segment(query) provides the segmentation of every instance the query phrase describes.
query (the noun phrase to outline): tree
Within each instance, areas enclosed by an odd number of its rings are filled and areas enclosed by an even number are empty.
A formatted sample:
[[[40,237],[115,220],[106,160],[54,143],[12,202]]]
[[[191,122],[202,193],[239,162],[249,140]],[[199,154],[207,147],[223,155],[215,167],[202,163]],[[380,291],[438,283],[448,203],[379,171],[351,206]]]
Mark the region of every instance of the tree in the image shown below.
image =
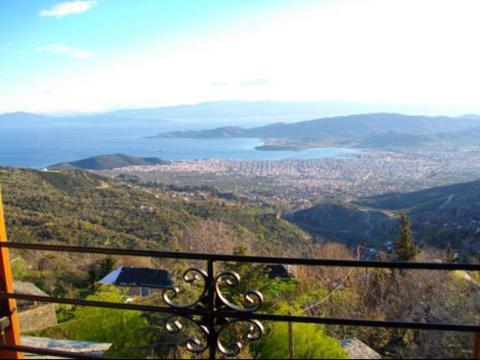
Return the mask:
[[[418,247],[414,244],[413,239],[411,228],[411,224],[405,213],[400,213],[400,232],[395,242],[394,247],[394,254],[395,260],[400,261],[410,261],[414,260],[420,251]]]
[[[271,283],[268,276],[268,270],[266,266],[262,264],[252,264],[244,262],[230,262],[225,264],[225,270],[236,272],[241,277],[240,283],[236,286],[230,289],[227,287],[222,287],[226,294],[230,294],[235,300],[242,302],[244,299],[244,295],[247,291],[252,290],[264,291]],[[242,256],[247,254],[247,249],[241,245],[233,249],[233,255]]]
[[[91,264],[88,270],[88,276],[89,288],[94,289],[98,281],[108,274],[114,270],[116,264],[116,260],[110,256],[108,256],[96,263]]]

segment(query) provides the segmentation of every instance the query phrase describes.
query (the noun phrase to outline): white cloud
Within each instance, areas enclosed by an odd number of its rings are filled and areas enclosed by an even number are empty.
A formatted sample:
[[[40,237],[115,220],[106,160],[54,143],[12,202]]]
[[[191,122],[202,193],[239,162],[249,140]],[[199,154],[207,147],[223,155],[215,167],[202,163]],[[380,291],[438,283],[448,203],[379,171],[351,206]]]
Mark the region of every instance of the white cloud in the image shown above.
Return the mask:
[[[41,10],[38,15],[43,17],[47,16],[54,16],[58,18],[68,15],[82,13],[87,11],[99,3],[97,0],[77,0],[79,1],[62,2],[57,4],[50,8]]]
[[[288,11],[242,27],[232,27],[227,31],[196,37],[174,38],[170,47],[152,43],[149,50],[134,51],[126,47],[109,59],[104,56],[84,63],[73,71],[63,68],[36,78],[37,83],[28,83],[17,96],[11,92],[0,100],[0,109],[13,107],[33,111],[94,111],[116,107],[156,106],[229,99],[248,100],[269,99],[290,101],[299,100],[330,100],[421,105],[436,107],[458,107],[467,112],[480,112],[480,70],[480,47],[476,46],[480,29],[480,0],[331,0],[317,2],[314,6]],[[39,51],[66,54],[82,60],[93,54],[87,50],[76,49],[62,44],[52,44]],[[52,90],[48,93],[36,92],[46,86]]]
[[[64,54],[78,60],[83,60],[88,58],[94,55],[91,51],[79,48],[72,47],[61,43],[52,44],[40,47],[36,49],[37,52],[42,53]]]

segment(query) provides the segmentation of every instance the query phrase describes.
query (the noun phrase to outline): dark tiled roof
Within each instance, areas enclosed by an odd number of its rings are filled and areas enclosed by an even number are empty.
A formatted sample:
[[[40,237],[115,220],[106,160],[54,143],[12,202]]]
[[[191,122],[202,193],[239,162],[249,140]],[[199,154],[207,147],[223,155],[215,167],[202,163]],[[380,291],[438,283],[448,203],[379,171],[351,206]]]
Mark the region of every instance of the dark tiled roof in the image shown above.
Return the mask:
[[[160,288],[164,288],[173,285],[172,280],[169,272],[165,270],[161,269],[130,267],[120,267],[107,275],[99,281],[102,284],[108,284],[120,286]]]

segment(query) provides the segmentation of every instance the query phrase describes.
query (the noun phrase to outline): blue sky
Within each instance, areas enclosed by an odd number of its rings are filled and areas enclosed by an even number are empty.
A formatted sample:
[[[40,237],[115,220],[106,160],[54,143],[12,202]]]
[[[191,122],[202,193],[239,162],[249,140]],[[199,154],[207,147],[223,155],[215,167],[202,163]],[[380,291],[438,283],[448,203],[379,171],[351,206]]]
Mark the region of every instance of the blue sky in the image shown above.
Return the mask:
[[[480,53],[478,45],[480,3],[476,0],[71,0],[0,0],[0,112],[14,111],[61,112],[101,111],[118,108],[159,106],[215,100],[330,100],[408,104],[457,107],[466,112],[480,111],[479,73]]]
[[[128,0],[68,1],[61,2],[54,0],[19,0],[11,1],[1,0],[0,8],[0,69],[9,70],[0,72],[1,81],[23,81],[27,83],[37,76],[45,77],[59,71],[73,71],[84,65],[70,59],[75,57],[75,50],[84,50],[98,61],[124,56],[126,50],[133,52],[141,52],[152,48],[156,49],[210,33],[221,32],[232,26],[243,26],[242,22],[267,15],[270,10],[284,7],[294,1],[274,0],[270,1],[234,0],[187,0],[183,1],[145,0],[136,1]],[[54,10],[63,4],[83,4],[87,4],[83,12],[60,13],[60,15],[41,16],[42,11]],[[47,50],[58,44],[67,46],[72,52],[62,55]]]

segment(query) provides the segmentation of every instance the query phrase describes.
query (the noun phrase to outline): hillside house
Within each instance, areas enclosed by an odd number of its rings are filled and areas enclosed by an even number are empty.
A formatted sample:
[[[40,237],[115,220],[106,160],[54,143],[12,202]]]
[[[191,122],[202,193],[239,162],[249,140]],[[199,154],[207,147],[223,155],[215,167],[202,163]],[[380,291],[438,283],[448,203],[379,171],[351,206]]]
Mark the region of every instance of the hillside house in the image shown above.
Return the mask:
[[[164,289],[173,285],[171,274],[166,270],[160,269],[133,267],[127,267],[123,266],[118,268],[107,275],[99,281],[100,284],[109,285],[113,285],[119,287],[127,288],[129,296],[148,296],[160,289]]]
[[[295,278],[297,271],[296,266],[279,264],[272,264],[266,266],[269,279],[282,278]]]

